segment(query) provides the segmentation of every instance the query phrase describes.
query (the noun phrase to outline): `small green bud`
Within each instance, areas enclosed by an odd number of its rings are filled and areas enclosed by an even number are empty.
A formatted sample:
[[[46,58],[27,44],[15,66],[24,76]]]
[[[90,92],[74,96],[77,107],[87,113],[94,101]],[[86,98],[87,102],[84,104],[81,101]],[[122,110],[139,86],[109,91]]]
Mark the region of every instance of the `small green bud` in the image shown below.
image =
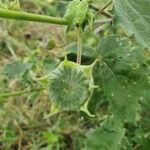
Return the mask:
[[[89,26],[91,27],[93,23],[93,19],[94,17],[93,13],[89,10],[89,6],[87,0],[81,0],[83,1],[78,0],[74,0],[70,2],[67,8],[66,15],[65,13],[65,17],[67,21],[68,27],[67,31],[74,29],[76,27],[78,27],[84,29],[87,24],[91,25]]]

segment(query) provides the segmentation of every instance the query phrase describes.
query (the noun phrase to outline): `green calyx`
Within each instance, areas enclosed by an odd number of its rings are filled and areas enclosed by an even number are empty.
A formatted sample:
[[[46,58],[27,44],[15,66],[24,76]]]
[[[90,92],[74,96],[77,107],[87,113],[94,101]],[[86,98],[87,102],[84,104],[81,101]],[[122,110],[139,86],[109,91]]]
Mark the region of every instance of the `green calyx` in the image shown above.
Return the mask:
[[[68,30],[71,30],[75,28],[73,27],[79,27],[83,29],[86,25],[90,25],[91,28],[93,22],[94,16],[94,14],[89,10],[89,6],[87,1],[85,0],[79,1],[81,0],[72,0],[74,1],[70,2],[67,8],[66,15],[65,13],[65,18],[67,22],[68,28]]]
[[[84,111],[88,114],[90,114],[87,109],[88,103],[92,94],[93,94],[94,85],[93,78],[92,74],[93,64],[89,66],[83,66],[73,62],[66,60],[65,59],[51,75],[49,81],[49,96],[51,101],[52,99],[53,107],[58,108],[57,111],[59,110],[72,111],[80,110]]]

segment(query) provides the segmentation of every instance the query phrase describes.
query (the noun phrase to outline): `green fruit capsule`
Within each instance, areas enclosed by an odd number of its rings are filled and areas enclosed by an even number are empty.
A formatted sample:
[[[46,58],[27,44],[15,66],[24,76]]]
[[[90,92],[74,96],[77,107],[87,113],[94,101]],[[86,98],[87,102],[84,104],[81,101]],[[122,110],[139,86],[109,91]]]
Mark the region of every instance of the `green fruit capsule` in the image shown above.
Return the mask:
[[[49,96],[55,106],[61,110],[72,110],[70,111],[80,110],[80,107],[89,100],[93,92],[94,83],[93,82],[92,71],[93,65],[87,66],[83,66],[67,60],[64,60],[52,74],[49,80]]]

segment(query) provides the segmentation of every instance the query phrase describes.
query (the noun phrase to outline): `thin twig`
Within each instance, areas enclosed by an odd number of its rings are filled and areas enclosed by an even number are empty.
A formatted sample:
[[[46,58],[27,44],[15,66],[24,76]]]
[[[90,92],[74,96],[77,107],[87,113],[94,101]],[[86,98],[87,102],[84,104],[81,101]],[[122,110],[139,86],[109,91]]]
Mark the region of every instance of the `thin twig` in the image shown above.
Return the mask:
[[[113,18],[113,15],[107,12],[103,11],[102,10],[101,14],[106,17],[109,18]],[[96,11],[100,11],[98,10],[100,9],[95,6],[91,4],[89,5],[90,7],[91,8]]]
[[[110,0],[106,5],[95,14],[95,16],[102,13],[102,12],[112,4],[112,0]]]
[[[10,92],[2,93],[0,94],[0,98],[4,98],[13,96],[15,96],[13,97],[22,95],[26,94],[37,91],[41,91],[45,89],[46,88],[39,88],[35,89],[30,89],[32,90],[27,89],[20,91],[14,92]]]

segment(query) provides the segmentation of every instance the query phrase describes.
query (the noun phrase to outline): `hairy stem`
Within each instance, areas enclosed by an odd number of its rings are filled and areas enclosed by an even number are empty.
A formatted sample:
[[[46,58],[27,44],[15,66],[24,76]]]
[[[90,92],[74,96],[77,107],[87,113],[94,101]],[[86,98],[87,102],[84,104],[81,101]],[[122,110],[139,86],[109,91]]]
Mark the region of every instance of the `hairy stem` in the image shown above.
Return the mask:
[[[4,98],[13,96],[15,96],[13,97],[18,96],[30,93],[32,92],[44,90],[46,88],[36,88],[38,89],[34,89],[30,90],[28,89],[20,91],[14,92],[10,92],[6,93],[8,92],[0,94],[0,98]]]
[[[81,35],[82,37],[81,32],[82,29],[81,28],[77,28],[78,35],[77,48],[77,63],[80,64],[81,64],[81,60],[82,50],[82,40]]]
[[[63,25],[67,25],[67,23],[65,19],[61,18],[47,16],[43,15],[39,15],[25,12],[20,11],[16,11],[4,9],[0,9],[0,18],[3,18],[12,19],[26,21],[40,22],[47,23],[56,24]]]

